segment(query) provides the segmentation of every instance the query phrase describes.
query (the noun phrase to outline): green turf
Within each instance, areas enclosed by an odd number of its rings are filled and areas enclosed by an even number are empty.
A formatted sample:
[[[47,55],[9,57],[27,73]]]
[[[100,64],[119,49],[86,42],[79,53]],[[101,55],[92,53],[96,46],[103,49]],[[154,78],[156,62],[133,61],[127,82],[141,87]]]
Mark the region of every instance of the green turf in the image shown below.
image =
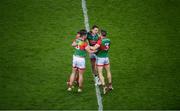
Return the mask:
[[[100,0],[98,1],[94,0],[90,0],[86,3],[88,4],[90,23],[92,24],[96,24],[108,31],[110,35],[108,35],[112,42],[110,54],[111,67],[113,78],[114,91],[112,93],[105,96],[103,98],[104,109],[180,109],[180,72],[179,68],[180,64],[180,38],[179,40],[180,32],[180,1],[178,0]]]
[[[98,109],[97,105],[95,91],[90,70],[89,60],[87,63],[87,70],[85,74],[84,90],[82,94],[77,94],[76,91],[69,93],[66,90],[66,81],[71,71],[71,64],[73,49],[70,45],[76,33],[79,29],[84,28],[84,23],[81,5],[81,0],[1,0],[0,3],[0,87],[0,109]],[[180,10],[180,0],[91,0],[87,0],[88,13],[90,21],[90,25],[96,24],[108,31],[108,35],[112,42],[110,53],[111,68],[113,77],[113,82],[114,90],[113,92],[103,96],[103,103],[104,109],[180,109],[180,77],[179,73],[180,51],[180,18],[179,14]]]
[[[79,29],[84,27],[83,17],[81,7],[81,0],[71,0],[2,0],[0,3],[0,31],[1,35],[0,42],[0,109],[97,109],[96,98],[93,83],[91,76],[87,71],[85,75],[86,76],[85,81],[84,91],[82,94],[70,93],[66,92],[66,81],[71,72],[71,64],[73,49],[71,46],[71,43],[74,38],[76,33]]]

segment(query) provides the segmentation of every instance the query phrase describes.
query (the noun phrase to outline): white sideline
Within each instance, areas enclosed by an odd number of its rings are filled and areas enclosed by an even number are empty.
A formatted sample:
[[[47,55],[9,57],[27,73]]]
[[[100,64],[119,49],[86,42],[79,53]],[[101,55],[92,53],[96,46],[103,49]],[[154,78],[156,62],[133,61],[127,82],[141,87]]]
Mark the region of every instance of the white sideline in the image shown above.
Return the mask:
[[[86,4],[86,0],[82,0],[82,6],[84,17],[84,23],[87,31],[89,32],[90,30],[88,18],[87,9]],[[98,105],[98,110],[101,111],[103,110],[102,99],[99,87],[98,85],[95,85],[96,94]],[[94,76],[94,80],[95,82],[95,78]]]

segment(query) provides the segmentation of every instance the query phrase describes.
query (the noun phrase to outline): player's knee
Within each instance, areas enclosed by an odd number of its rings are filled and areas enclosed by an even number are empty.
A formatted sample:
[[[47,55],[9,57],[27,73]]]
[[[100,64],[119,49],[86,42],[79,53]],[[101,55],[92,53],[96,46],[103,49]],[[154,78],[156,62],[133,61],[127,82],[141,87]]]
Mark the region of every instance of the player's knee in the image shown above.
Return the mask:
[[[111,77],[111,75],[107,75],[107,78],[110,79]]]
[[[102,74],[99,74],[100,79],[101,78],[104,78]]]

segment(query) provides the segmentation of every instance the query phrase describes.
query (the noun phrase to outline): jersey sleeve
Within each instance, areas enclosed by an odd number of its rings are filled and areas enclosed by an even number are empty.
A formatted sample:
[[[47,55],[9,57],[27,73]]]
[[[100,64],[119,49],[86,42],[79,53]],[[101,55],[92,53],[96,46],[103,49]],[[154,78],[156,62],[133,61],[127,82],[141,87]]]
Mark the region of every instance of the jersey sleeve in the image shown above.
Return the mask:
[[[101,45],[102,41],[103,40],[99,39],[96,44]]]
[[[88,43],[86,41],[84,44],[84,50],[88,45]]]

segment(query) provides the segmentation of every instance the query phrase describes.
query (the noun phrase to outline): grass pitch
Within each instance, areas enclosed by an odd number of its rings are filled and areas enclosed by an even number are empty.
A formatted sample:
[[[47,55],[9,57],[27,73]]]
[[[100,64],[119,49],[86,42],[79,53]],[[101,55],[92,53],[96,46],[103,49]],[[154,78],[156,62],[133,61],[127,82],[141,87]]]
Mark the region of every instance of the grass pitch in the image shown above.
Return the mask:
[[[84,20],[81,7],[81,0],[5,0],[1,0],[0,3],[0,65],[0,109],[88,109],[98,109],[92,75],[88,57],[87,60],[87,69],[84,75],[85,77],[84,89],[83,93],[79,94],[75,91],[71,93],[66,92],[66,81],[71,71],[71,64],[73,49],[70,45],[76,33],[79,29],[84,28]],[[113,80],[114,91],[103,96],[103,103],[104,109],[180,109],[180,98],[179,94],[180,90],[180,77],[179,73],[180,41],[179,37],[180,33],[180,17],[179,13],[180,7],[180,0],[99,0],[87,0],[87,5],[90,25],[96,24],[108,31],[108,36],[112,42],[110,53],[111,68]]]

